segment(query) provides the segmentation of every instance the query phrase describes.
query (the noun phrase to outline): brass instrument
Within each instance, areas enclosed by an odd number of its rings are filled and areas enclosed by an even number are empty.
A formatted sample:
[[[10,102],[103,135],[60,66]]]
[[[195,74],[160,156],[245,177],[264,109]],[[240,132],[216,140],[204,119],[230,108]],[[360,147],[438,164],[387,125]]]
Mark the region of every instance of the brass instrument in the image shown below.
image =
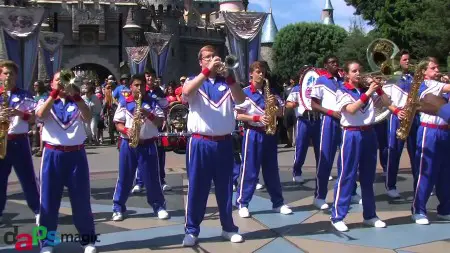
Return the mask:
[[[420,63],[416,68],[411,86],[411,89],[408,94],[407,100],[405,106],[402,110],[407,114],[404,119],[400,121],[400,127],[396,130],[396,135],[398,139],[405,141],[408,136],[413,122],[415,117],[419,102],[419,89],[424,79],[424,75],[422,72],[422,68]]]
[[[222,75],[229,70],[233,70],[239,67],[239,62],[237,57],[233,55],[229,55],[225,58],[224,62],[222,62],[220,67],[217,72],[218,74],[222,74]]]
[[[71,70],[63,69],[60,72],[60,82],[64,88],[66,88],[73,84],[74,84],[74,75],[72,71]]]
[[[140,139],[140,133],[143,121],[142,120],[141,108],[142,102],[142,95],[139,89],[138,91],[138,98],[136,102],[135,111],[134,111],[132,127],[131,127],[129,136],[130,140],[129,145],[130,147],[135,148],[138,146]]]
[[[269,99],[271,97],[270,86],[268,79],[264,79],[265,85],[264,84],[265,105],[265,116],[268,118],[269,122],[267,126],[266,124],[266,134],[270,135],[274,135],[276,133],[277,125],[277,118],[276,114],[279,108],[276,104],[276,101]]]
[[[371,79],[383,85],[387,82],[395,82],[402,76],[397,74],[395,70],[399,69],[399,62],[395,58],[400,51],[399,47],[393,42],[386,39],[380,38],[376,39],[369,44],[366,54],[368,63],[370,67],[373,72],[362,74],[360,77],[360,82],[361,86],[369,88],[371,81]],[[390,114],[389,108],[384,107],[375,107],[375,123],[378,123],[386,119]]]
[[[8,133],[10,125],[10,121],[9,116],[6,112],[6,110],[9,106],[9,97],[7,92],[9,89],[9,81],[7,78],[4,83],[4,90],[2,94],[2,99],[3,99],[1,107],[0,118],[0,159],[4,159],[6,157],[7,149],[7,143]]]

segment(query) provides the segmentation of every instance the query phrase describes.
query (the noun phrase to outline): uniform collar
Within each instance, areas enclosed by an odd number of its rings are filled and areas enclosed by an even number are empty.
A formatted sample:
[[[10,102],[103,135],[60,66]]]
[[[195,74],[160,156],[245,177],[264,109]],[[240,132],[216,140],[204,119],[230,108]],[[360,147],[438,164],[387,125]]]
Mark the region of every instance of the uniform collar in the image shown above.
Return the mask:
[[[253,82],[252,80],[250,83],[250,90],[253,94],[257,92],[258,91]]]
[[[18,90],[17,87],[15,87],[10,90],[12,94],[13,93],[16,92]],[[3,93],[4,91],[4,86],[0,87],[0,93]]]
[[[344,85],[347,89],[354,90],[358,89],[352,84],[348,82],[345,82]]]
[[[317,71],[319,75],[320,76],[324,76],[329,79],[333,78],[333,76],[328,70],[324,69],[318,69]]]

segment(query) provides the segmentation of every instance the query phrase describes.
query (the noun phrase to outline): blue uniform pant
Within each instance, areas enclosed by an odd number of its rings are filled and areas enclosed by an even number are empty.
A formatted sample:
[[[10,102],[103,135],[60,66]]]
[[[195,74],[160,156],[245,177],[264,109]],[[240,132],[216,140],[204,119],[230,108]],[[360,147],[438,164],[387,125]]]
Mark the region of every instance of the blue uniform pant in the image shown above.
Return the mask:
[[[166,184],[165,177],[166,176],[165,171],[165,166],[166,152],[164,148],[158,146],[158,158],[159,162],[160,176],[161,184],[164,185]],[[144,182],[141,175],[142,173],[138,167],[136,171],[135,185],[139,185],[140,187],[144,187]]]
[[[328,191],[328,184],[329,178],[335,157],[338,147],[341,143],[341,131],[340,124],[339,120],[333,118],[333,117],[325,115],[322,119],[320,130],[320,145],[319,143],[320,151],[316,174],[316,183],[315,198],[320,199],[325,199]],[[338,172],[340,169],[340,163],[338,158]]]
[[[234,157],[233,174],[233,185],[237,186],[238,185],[238,181],[240,174],[242,162],[241,155],[240,153],[234,153]]]
[[[20,182],[29,208],[37,215],[39,212],[39,192],[31,156],[30,145],[28,137],[26,136],[13,140],[7,140],[7,150],[5,159],[0,159],[0,216],[2,216],[5,208],[7,197],[8,178],[13,166]]]
[[[311,121],[304,117],[297,118],[296,131],[296,139],[294,159],[293,172],[293,176],[302,176],[302,167],[304,164],[311,138],[313,144],[316,162],[316,167],[317,165],[318,159],[320,151],[319,152],[320,129],[320,120],[313,120]]]
[[[363,202],[363,215],[364,219],[371,219],[376,217],[376,211],[373,184],[375,179],[375,175],[377,155],[376,134],[373,129],[363,131],[359,130],[355,131],[349,130],[344,130],[342,135],[341,154],[340,152],[342,167],[337,178],[334,191],[334,201],[331,218],[332,222],[342,221],[347,215],[351,200],[352,192],[354,192],[357,173],[359,170],[359,178]]]
[[[396,132],[400,126],[400,121],[396,115],[392,114],[391,115],[388,122],[388,148],[387,159],[388,163],[386,168],[387,172],[385,180],[385,186],[387,190],[391,190],[396,189],[397,178],[398,174],[401,155],[404,147],[405,141],[398,139],[396,135]],[[414,159],[416,150],[417,134],[417,129],[418,125],[417,122],[413,122],[411,129],[406,141],[407,146],[407,150],[410,160],[413,178],[414,190],[417,182],[417,171],[415,168],[415,163]]]
[[[377,138],[376,141],[378,142],[379,158],[381,166],[382,166],[383,172],[386,172],[387,164],[388,143],[388,124],[386,120],[382,122],[375,125],[374,126],[376,133]]]
[[[73,214],[73,222],[79,233],[79,234],[93,239],[95,234],[94,220],[91,208],[90,197],[90,185],[89,170],[87,158],[84,148],[77,151],[67,152],[44,148],[40,175],[41,183],[41,196],[39,225],[44,227],[49,231],[57,231],[57,225],[59,212],[64,186],[68,187],[68,192]],[[45,239],[41,241],[41,247],[52,246],[52,241]],[[94,243],[94,241],[84,241],[80,244],[84,244]]]
[[[231,134],[230,138],[216,141],[204,139],[200,137],[190,137],[188,143],[186,157],[186,161],[189,184],[188,187],[188,196],[186,206],[186,216],[185,233],[198,236],[200,232],[200,225],[203,220],[205,214],[207,201],[211,186],[211,181],[214,180],[215,189],[215,193],[217,201],[222,229],[227,232],[237,232],[238,230],[233,221],[232,212],[232,194],[233,154]]]
[[[162,189],[159,172],[160,174],[157,146],[155,142],[152,143],[140,144],[135,148],[129,147],[129,140],[123,138],[119,153],[119,174],[113,198],[113,212],[125,212],[126,208],[125,204],[130,194],[135,176],[136,168],[140,169],[146,190],[148,204],[152,206],[155,213],[162,209],[165,209],[165,201]]]
[[[426,215],[426,205],[434,186],[436,190],[436,196],[439,200],[439,204],[437,208],[437,213],[441,215],[450,215],[450,189],[449,185],[450,179],[450,163],[448,162],[448,158],[450,147],[450,130],[444,129],[439,129],[421,126],[418,128],[417,139],[417,150],[415,158],[416,164],[419,171],[419,175],[416,189],[412,207],[412,214],[422,214]]]
[[[242,146],[243,163],[242,164],[242,175],[239,187],[236,193],[236,204],[239,208],[248,207],[254,193],[258,179],[260,168],[262,167],[263,178],[272,202],[273,208],[278,208],[284,204],[284,200],[282,194],[282,189],[279,175],[277,147],[278,140],[275,135],[268,135],[263,132],[250,129],[245,130],[244,140]]]

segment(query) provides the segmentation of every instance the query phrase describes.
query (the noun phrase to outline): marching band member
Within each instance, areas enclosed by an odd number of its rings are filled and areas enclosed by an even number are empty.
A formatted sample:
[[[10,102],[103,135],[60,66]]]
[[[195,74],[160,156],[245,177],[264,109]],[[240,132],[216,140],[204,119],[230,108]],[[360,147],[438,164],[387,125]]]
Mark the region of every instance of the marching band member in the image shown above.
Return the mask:
[[[223,73],[226,77],[219,76],[218,73],[223,65],[215,50],[212,46],[206,46],[200,49],[198,56],[199,64],[202,68],[202,72],[198,75],[187,80],[183,87],[183,99],[189,103],[190,109],[188,117],[188,131],[192,133],[188,143],[186,159],[189,183],[188,188],[188,197],[186,207],[186,213],[185,236],[183,242],[183,246],[194,246],[197,242],[197,238],[200,232],[200,224],[203,220],[212,179],[214,182],[215,190],[222,228],[222,237],[236,243],[243,241],[243,237],[238,234],[238,227],[234,224],[232,216],[232,184],[233,162],[232,133],[235,127],[233,99],[237,105],[245,101],[245,96],[240,87],[227,72]]]
[[[437,116],[441,118],[447,122],[448,123],[450,123],[450,105],[449,101],[446,101],[443,97],[434,95],[430,93],[426,94],[421,100],[420,107],[420,111],[427,114]]]
[[[340,157],[341,167],[335,187],[334,202],[332,209],[331,220],[332,224],[337,230],[342,232],[349,230],[343,220],[348,212],[352,193],[358,170],[359,170],[359,179],[361,186],[364,224],[376,227],[386,227],[386,224],[377,217],[376,212],[373,184],[374,183],[377,158],[376,152],[377,146],[371,144],[376,143],[376,135],[373,125],[375,118],[374,108],[380,99],[385,106],[390,104],[389,98],[384,94],[379,85],[373,80],[368,80],[370,84],[370,88],[363,88],[360,73],[360,64],[356,61],[350,61],[345,66],[348,81],[338,89],[336,96],[337,98],[337,111],[341,111],[341,118],[340,122],[343,129]]]
[[[169,215],[165,208],[166,203],[162,191],[162,187],[160,179],[160,168],[158,160],[158,152],[157,148],[158,130],[164,120],[164,115],[156,100],[145,92],[145,75],[138,74],[131,77],[131,93],[128,97],[122,98],[119,102],[119,106],[114,116],[114,120],[117,130],[122,134],[122,140],[119,155],[119,176],[117,182],[113,200],[113,214],[112,219],[115,221],[121,221],[126,210],[125,204],[129,196],[131,190],[137,167],[140,168],[145,185],[147,189],[147,201],[153,208],[159,219],[168,219]],[[144,117],[139,137],[139,145],[135,148],[129,146],[131,135],[130,131],[133,124],[135,111],[137,104],[136,99],[139,92],[142,94],[141,112]]]
[[[38,220],[39,212],[39,195],[30,147],[28,135],[29,123],[34,121],[34,111],[36,104],[31,94],[24,90],[16,87],[16,78],[18,71],[18,67],[14,62],[7,60],[0,60],[0,81],[2,85],[0,88],[0,103],[2,105],[4,92],[8,93],[8,108],[0,108],[2,116],[10,119],[10,123],[7,135],[7,147],[5,159],[0,159],[0,223],[2,219],[3,212],[5,208],[7,197],[8,178],[13,166],[22,187],[28,206],[33,212]],[[8,90],[5,90],[4,82],[8,80]]]
[[[395,108],[388,121],[388,151],[387,158],[388,160],[386,168],[385,186],[387,191],[387,195],[392,198],[399,198],[400,196],[396,188],[397,178],[401,156],[404,147],[405,141],[398,139],[396,135],[396,131],[400,126],[400,122],[405,116],[405,112],[401,109],[405,106],[409,91],[410,91],[414,73],[409,73],[409,62],[410,56],[408,51],[401,51],[400,65],[402,70],[402,75],[397,84],[391,85],[387,84],[383,88],[390,97]],[[414,164],[414,157],[416,149],[416,138],[418,122],[414,119],[407,141],[407,149],[411,163],[412,172],[414,179],[414,188],[417,181],[417,173]]]
[[[343,83],[343,79],[339,74],[339,63],[336,56],[331,55],[326,57],[325,57],[323,62],[326,71],[321,71],[320,75],[312,89],[311,94],[311,103],[313,110],[317,111],[323,114],[320,129],[320,153],[318,161],[316,176],[316,188],[314,196],[315,196],[313,204],[318,208],[322,210],[328,209],[329,207],[325,200],[328,190],[328,183],[335,156],[337,149],[341,142],[341,130],[339,121],[341,117],[341,112],[337,110],[336,96],[336,92],[339,86]],[[338,161],[338,167],[340,167]]]
[[[52,91],[46,101],[40,100],[36,108],[36,115],[43,123],[42,138],[45,143],[41,166],[41,192],[40,214],[38,225],[43,226],[49,231],[57,231],[58,216],[64,185],[68,188],[70,200],[73,212],[73,221],[80,235],[86,236],[89,240],[80,242],[85,248],[85,253],[96,253],[94,245],[95,229],[90,200],[90,188],[89,169],[86,152],[83,144],[86,138],[86,132],[82,122],[89,122],[91,116],[88,108],[77,91],[72,88],[66,88],[61,85],[60,72],[56,72],[51,85]],[[41,243],[41,253],[52,253],[54,243],[45,238]]]
[[[417,134],[417,149],[415,157],[416,164],[419,174],[415,193],[412,206],[412,219],[418,224],[424,225],[429,223],[427,215],[426,205],[434,186],[436,190],[436,195],[439,201],[437,208],[437,218],[445,220],[450,220],[450,193],[448,185],[450,181],[450,164],[445,160],[450,148],[450,132],[448,123],[443,119],[438,116],[433,116],[422,112],[420,115],[420,124]],[[443,83],[436,80],[439,73],[439,66],[436,59],[430,57],[420,63],[418,68],[423,72],[425,80],[422,83],[419,89],[419,94],[421,99],[428,94],[439,96],[450,92],[450,84]]]
[[[293,171],[293,182],[303,183],[302,170],[306,157],[310,141],[312,139],[316,162],[316,166],[319,159],[320,123],[320,117],[316,112],[308,111],[306,109],[300,100],[300,83],[291,90],[286,102],[286,108],[291,108],[295,109],[295,114],[297,118],[296,128],[295,133],[296,135]]]
[[[145,71],[146,85],[146,90],[150,95],[154,99],[158,101],[158,105],[160,106],[162,110],[166,110],[168,108],[169,104],[168,100],[165,98],[165,94],[161,88],[154,85],[155,78],[156,72],[152,69]],[[164,147],[158,145],[158,155],[160,170],[161,183],[164,191],[170,191],[171,187],[166,184],[165,177],[165,167],[166,153]],[[142,173],[139,168],[136,171],[135,185],[131,192],[140,192],[144,190],[144,183],[141,176]],[[162,133],[162,126],[158,130]]]
[[[269,122],[269,118],[265,114],[266,104],[264,90],[264,81],[266,69],[261,62],[255,61],[250,67],[250,74],[252,78],[251,84],[243,90],[247,97],[244,103],[236,105],[237,119],[245,122],[245,132],[242,145],[242,155],[243,159],[241,180],[236,195],[236,204],[239,209],[239,217],[246,218],[250,217],[248,206],[253,196],[258,179],[260,168],[262,167],[263,178],[272,202],[272,207],[274,211],[282,214],[291,214],[292,211],[284,202],[279,174],[277,146],[278,140],[276,135],[267,135],[265,127]],[[282,114],[283,103],[275,95],[271,94],[269,99],[280,106],[277,116]]]

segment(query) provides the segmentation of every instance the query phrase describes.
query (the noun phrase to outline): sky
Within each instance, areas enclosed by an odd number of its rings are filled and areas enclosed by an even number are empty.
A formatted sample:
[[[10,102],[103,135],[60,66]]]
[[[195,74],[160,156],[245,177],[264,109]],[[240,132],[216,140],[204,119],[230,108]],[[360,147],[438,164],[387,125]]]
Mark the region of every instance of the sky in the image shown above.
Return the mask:
[[[288,24],[300,22],[321,22],[321,12],[325,5],[326,0],[272,0],[272,6],[273,16],[278,29],[280,29]],[[351,19],[355,17],[353,14],[355,10],[352,6],[347,6],[344,0],[330,0],[334,9],[334,18],[335,24],[340,26],[348,30],[350,25]],[[250,3],[248,9],[252,11],[263,11],[268,12],[270,8],[270,0],[249,0]],[[366,25],[365,30],[368,31],[372,29]]]

